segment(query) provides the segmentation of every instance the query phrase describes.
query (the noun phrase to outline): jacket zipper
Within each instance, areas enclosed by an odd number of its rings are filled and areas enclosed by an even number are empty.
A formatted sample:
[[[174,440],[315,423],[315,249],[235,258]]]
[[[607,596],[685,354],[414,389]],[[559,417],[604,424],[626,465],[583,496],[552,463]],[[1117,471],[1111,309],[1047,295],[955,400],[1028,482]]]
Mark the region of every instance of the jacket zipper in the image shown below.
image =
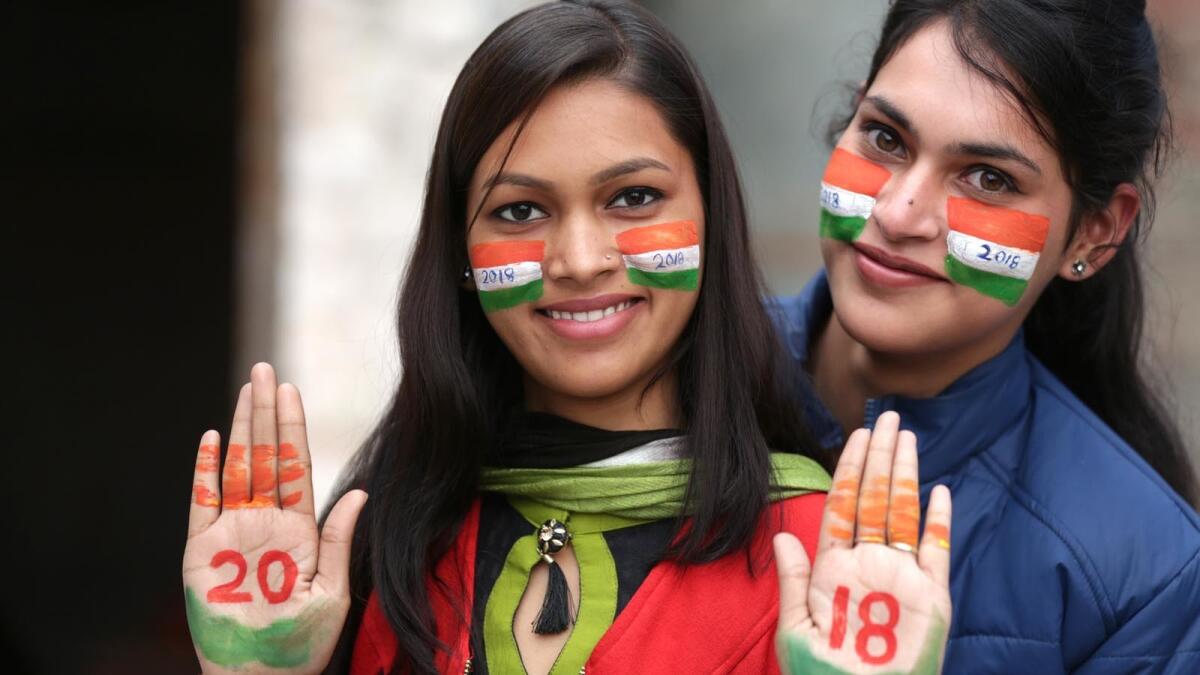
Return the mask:
[[[465,663],[465,666],[463,671],[463,675],[469,675],[472,670],[472,658],[468,658]]]

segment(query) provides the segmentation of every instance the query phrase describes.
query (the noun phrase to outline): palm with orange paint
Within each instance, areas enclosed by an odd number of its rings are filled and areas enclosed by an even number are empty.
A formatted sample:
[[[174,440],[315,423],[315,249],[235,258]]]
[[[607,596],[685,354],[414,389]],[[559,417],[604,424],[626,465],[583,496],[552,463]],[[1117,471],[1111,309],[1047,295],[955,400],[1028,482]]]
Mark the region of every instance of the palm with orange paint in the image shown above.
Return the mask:
[[[266,363],[253,367],[250,382],[242,387],[234,414],[223,472],[220,468],[220,435],[212,430],[203,435],[197,457],[183,572],[189,627],[204,673],[320,672],[330,659],[349,606],[349,555],[354,525],[367,497],[361,490],[350,491],[332,509],[320,534],[315,519],[310,460],[303,407],[298,390],[288,383],[277,387],[274,370]]]
[[[940,670],[951,618],[949,586],[949,528],[951,512],[950,490],[938,485],[931,493],[924,534],[919,540],[920,514],[916,436],[899,428],[899,415],[887,413],[879,417],[873,432],[861,429],[851,435],[839,461],[825,509],[815,560],[811,567],[799,541],[787,533],[776,536],[775,547],[780,587],[780,609],[777,649],[783,673],[839,675],[849,673],[936,675]]]

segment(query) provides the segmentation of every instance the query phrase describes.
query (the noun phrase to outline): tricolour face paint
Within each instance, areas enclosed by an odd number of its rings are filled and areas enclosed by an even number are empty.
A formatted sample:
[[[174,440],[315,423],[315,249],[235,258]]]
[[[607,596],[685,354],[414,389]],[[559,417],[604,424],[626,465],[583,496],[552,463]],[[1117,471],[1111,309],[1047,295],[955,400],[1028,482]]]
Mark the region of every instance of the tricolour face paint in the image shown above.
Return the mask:
[[[822,210],[820,225],[820,237],[850,242],[854,241],[860,236],[871,213],[878,195],[891,176],[890,172],[881,166],[840,148],[835,148],[822,179],[820,198]]]
[[[634,228],[617,234],[617,244],[627,268],[628,278],[632,283],[653,288],[693,291],[698,288],[699,276],[700,252],[698,231],[695,223],[690,220]]]
[[[542,266],[545,245],[543,241],[500,241],[480,244],[471,248],[469,255],[474,272],[474,278],[481,304],[485,312],[493,312],[540,299],[543,293]]]
[[[947,238],[948,254],[945,260],[946,273],[952,280],[1012,306],[1021,298],[1035,269],[1049,231],[1049,221],[1046,217],[986,204],[966,198],[950,197],[947,206],[949,233]]]

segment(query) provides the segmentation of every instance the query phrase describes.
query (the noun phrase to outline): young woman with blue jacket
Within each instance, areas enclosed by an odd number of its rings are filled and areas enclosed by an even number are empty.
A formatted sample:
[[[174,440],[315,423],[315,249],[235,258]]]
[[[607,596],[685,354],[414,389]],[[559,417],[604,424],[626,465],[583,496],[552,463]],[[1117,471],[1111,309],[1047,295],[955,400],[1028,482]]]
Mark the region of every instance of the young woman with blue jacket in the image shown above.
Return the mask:
[[[1180,437],[1142,368],[1143,286],[1137,248],[1151,219],[1155,179],[1167,146],[1167,112],[1153,37],[1140,0],[895,0],[887,14],[878,50],[821,183],[821,240],[826,267],[799,296],[782,301],[782,319],[793,354],[810,375],[823,405],[814,403],[809,422],[829,448],[840,446],[843,430],[872,425],[883,411],[895,411],[919,439],[921,498],[936,484],[947,484],[955,494],[951,580],[954,611],[945,669],[951,673],[1200,673],[1200,520],[1192,507],[1198,492]]]

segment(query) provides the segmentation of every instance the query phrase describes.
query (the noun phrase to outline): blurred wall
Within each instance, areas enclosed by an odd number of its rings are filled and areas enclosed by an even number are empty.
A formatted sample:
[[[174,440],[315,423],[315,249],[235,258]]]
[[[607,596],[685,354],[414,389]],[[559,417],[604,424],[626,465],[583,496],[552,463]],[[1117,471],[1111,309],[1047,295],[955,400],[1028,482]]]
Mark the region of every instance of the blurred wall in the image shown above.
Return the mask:
[[[233,378],[240,382],[253,359],[271,358],[303,390],[309,412],[318,494],[324,497],[341,462],[358,445],[383,406],[397,376],[392,304],[419,212],[422,184],[439,113],[452,81],[471,49],[502,19],[533,2],[518,0],[455,0],[429,5],[411,0],[384,2],[313,1],[281,4],[279,17],[259,31],[278,31],[276,94],[278,209],[274,222],[248,222],[249,227],[277,227],[272,287],[253,277],[263,267],[243,266],[243,306],[274,305],[274,321],[258,321],[270,311],[244,313],[242,355]],[[876,34],[887,4],[884,0],[855,0],[833,3],[810,0],[645,0],[688,46],[712,88],[737,153],[748,192],[757,254],[773,292],[794,294],[821,264],[814,227],[817,186],[828,150],[824,132],[833,118],[847,108],[848,88],[865,77]],[[1197,208],[1199,172],[1195,147],[1199,61],[1197,4],[1180,0],[1150,0],[1151,14],[1162,29],[1183,151],[1160,190],[1161,214],[1150,243],[1154,353],[1171,377],[1181,420],[1193,441],[1200,437],[1191,411],[1200,397],[1200,316],[1200,267],[1191,264],[1200,246],[1188,227]]]

